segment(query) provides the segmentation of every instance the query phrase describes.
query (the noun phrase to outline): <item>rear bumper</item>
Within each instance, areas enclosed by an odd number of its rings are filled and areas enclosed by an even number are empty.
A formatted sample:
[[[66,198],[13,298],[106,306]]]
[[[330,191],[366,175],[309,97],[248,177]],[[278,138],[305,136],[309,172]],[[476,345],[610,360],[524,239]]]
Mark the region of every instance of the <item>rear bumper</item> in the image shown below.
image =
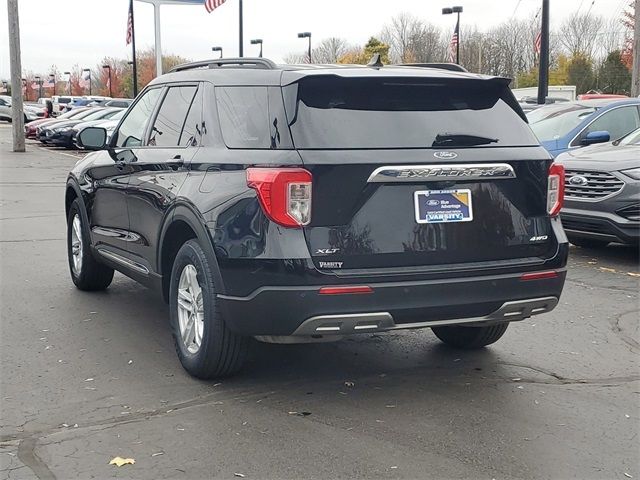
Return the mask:
[[[558,277],[523,281],[520,273],[404,282],[367,283],[374,291],[368,294],[320,295],[318,286],[293,287],[262,287],[245,297],[217,296],[229,327],[238,334],[256,336],[301,336],[351,333],[469,323],[475,321],[490,323],[518,320],[553,309],[561,295],[567,269],[556,269]],[[315,330],[322,326],[335,328],[323,331]]]

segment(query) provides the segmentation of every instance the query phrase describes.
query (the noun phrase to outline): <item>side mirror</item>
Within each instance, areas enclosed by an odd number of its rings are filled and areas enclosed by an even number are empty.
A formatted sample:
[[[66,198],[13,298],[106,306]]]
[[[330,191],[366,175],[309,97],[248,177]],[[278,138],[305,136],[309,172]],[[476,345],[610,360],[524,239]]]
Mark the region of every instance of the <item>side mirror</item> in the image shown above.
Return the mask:
[[[107,139],[107,134],[106,129],[99,127],[87,127],[81,131],[78,137],[79,145],[89,150],[101,150],[106,147]]]
[[[608,142],[610,141],[610,133],[607,131],[594,131],[588,133],[581,141],[581,145],[589,145]]]

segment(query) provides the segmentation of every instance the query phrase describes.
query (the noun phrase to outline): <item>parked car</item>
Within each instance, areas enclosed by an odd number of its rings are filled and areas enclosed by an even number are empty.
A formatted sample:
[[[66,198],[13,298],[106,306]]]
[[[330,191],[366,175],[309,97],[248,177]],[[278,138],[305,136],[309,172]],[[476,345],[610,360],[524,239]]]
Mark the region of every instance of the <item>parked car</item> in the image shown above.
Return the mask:
[[[23,112],[25,124],[43,117],[45,110],[39,106],[30,105],[25,103],[23,106]],[[5,95],[0,95],[0,119],[8,122],[12,122],[12,97]]]
[[[111,283],[115,269],[162,292],[167,300],[176,348],[183,367],[195,377],[207,378],[230,374],[241,368],[250,336],[269,342],[307,342],[365,332],[431,327],[438,338],[456,348],[480,348],[499,340],[510,322],[554,309],[565,281],[568,244],[558,216],[562,203],[563,171],[536,140],[504,79],[433,68],[411,67],[278,66],[263,57],[210,61],[225,68],[205,68],[209,62],[189,63],[153,80],[126,113],[107,146],[105,128],[88,127],[79,136],[86,148],[97,149],[75,165],[67,181],[68,254],[71,279],[80,290],[103,290]]]
[[[613,94],[591,93],[584,94],[578,95],[577,99],[580,100],[604,99],[625,99],[630,97],[626,95]]]
[[[106,106],[110,107],[127,108],[133,103],[133,99],[119,98],[115,98],[106,102],[105,105]]]
[[[66,110],[67,105],[73,101],[82,98],[78,96],[55,95],[51,97],[53,105],[53,111],[55,115],[62,113]]]
[[[82,108],[79,108],[53,118],[43,118],[30,122],[25,125],[25,134],[27,138],[36,138],[37,130],[38,127],[42,127],[46,125],[50,125],[56,122],[63,121],[73,118],[78,115],[84,111],[88,110],[87,106]]]
[[[602,99],[598,100],[585,100],[544,106],[527,114],[528,119],[532,129],[542,144],[549,152],[554,157],[568,150],[598,143],[602,143],[618,139],[640,127],[640,100],[636,99]]]
[[[68,121],[72,119],[75,120],[80,120],[86,117],[95,111],[95,109],[87,107],[81,107],[79,112],[71,111],[49,120],[48,122],[40,124],[36,128],[35,139],[41,141],[43,140],[43,136],[42,136],[44,128],[48,127]],[[72,116],[64,118],[67,114],[71,114],[75,113],[77,114]]]
[[[638,245],[640,237],[640,128],[623,138],[613,142],[569,151],[557,157],[557,162],[565,167],[566,174],[565,191],[565,204],[561,213],[562,222],[570,242],[576,245],[586,247],[603,247],[611,242],[615,242]]]
[[[118,113],[122,109],[112,108],[103,108],[97,107],[91,109],[87,115],[80,118],[75,118],[45,126],[40,129],[40,133],[39,140],[47,145],[60,146],[70,148],[74,147],[74,134],[73,127],[82,122],[97,120],[107,119]]]
[[[126,109],[118,108],[116,113],[108,117],[96,120],[80,121],[82,122],[72,127],[72,141],[75,147],[79,148],[83,148],[83,145],[78,140],[78,136],[80,132],[86,128],[95,126],[99,126],[106,129],[113,124],[115,126],[124,115],[126,113]]]
[[[522,108],[525,113],[535,110],[545,105],[537,104],[537,97],[526,96],[519,100],[520,107]],[[546,105],[564,102],[568,102],[569,99],[562,97],[546,97],[545,102]]]

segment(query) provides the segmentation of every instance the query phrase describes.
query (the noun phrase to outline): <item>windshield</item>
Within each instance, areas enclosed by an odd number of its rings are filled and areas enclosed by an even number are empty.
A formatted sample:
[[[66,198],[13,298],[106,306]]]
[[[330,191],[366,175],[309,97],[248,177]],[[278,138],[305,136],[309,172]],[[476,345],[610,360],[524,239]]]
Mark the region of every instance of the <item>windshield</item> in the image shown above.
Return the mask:
[[[100,109],[96,111],[89,110],[89,114],[82,118],[86,121],[98,120],[103,118],[108,115],[109,112],[105,112],[107,111]]]
[[[555,105],[541,108],[526,114],[532,129],[540,141],[548,141],[555,140],[564,136],[579,125],[584,119],[596,111],[596,108],[577,104],[569,105]]]
[[[432,148],[453,148],[495,146],[531,146],[539,144],[527,124],[509,104],[516,104],[507,87],[499,83],[463,80],[416,78],[355,78],[311,76],[284,88],[287,115],[296,148],[309,149],[337,149]]]
[[[632,132],[618,141],[618,145],[640,145],[640,129],[638,129],[633,132]]]

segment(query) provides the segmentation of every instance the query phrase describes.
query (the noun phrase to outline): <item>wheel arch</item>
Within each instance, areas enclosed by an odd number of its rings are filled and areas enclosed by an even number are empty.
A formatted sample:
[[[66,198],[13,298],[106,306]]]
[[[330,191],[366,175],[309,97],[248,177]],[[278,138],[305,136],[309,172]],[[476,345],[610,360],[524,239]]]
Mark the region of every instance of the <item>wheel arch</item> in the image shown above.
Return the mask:
[[[190,239],[197,239],[200,245],[205,252],[213,268],[215,290],[219,293],[224,293],[224,286],[213,246],[213,242],[207,229],[203,218],[187,205],[182,204],[176,206],[172,214],[166,220],[161,232],[160,240],[158,244],[157,269],[162,278],[162,291],[163,297],[167,302],[171,275],[171,271],[176,254],[182,245]]]

